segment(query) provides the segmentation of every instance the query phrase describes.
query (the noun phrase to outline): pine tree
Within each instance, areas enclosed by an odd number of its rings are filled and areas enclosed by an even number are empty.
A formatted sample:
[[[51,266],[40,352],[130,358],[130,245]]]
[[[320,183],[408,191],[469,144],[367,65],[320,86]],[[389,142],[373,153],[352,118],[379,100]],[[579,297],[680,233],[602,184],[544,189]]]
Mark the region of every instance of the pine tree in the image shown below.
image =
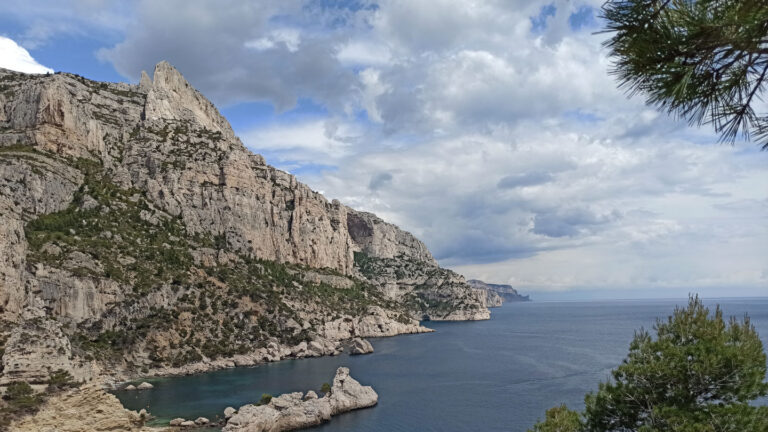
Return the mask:
[[[615,61],[612,72],[631,96],[640,93],[645,95],[647,103],[698,125],[711,123],[723,141],[732,143],[739,137],[761,141],[763,151],[768,149],[768,113],[755,111],[764,91],[764,82],[768,75],[768,3],[764,0],[610,0],[603,6],[602,15],[606,22],[605,32],[614,34],[605,43]]]
[[[533,431],[579,432],[654,432],[668,431],[691,432],[717,432],[768,431],[768,407],[751,405],[755,400],[768,394],[768,385],[765,381],[766,371],[766,355],[756,330],[747,317],[740,321],[733,318],[726,322],[719,307],[712,314],[697,297],[691,297],[687,308],[677,308],[666,321],[659,320],[654,327],[656,337],[643,330],[636,333],[630,347],[628,356],[619,367],[612,371],[612,379],[599,385],[599,390],[585,397],[585,411],[581,415],[582,424],[571,420],[566,423],[563,419],[572,419],[579,414],[563,407],[534,427]]]

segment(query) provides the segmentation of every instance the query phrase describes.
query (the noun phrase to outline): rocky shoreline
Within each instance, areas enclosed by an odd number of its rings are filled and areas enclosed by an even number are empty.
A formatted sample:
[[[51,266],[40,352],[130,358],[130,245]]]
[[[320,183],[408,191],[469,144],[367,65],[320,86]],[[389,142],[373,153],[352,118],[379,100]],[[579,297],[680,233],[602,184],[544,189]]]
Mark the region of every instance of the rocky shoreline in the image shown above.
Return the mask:
[[[431,333],[435,330],[419,325],[397,323],[394,327],[377,327],[380,331],[374,331],[372,326],[358,330],[353,336],[337,340],[320,339],[309,342],[303,342],[291,347],[280,344],[274,341],[268,343],[267,347],[258,349],[250,353],[237,355],[228,358],[210,359],[188,364],[178,367],[166,367],[153,369],[139,375],[132,375],[120,374],[104,377],[104,381],[110,390],[124,389],[130,383],[146,379],[166,377],[191,375],[238,367],[248,367],[285,360],[340,355],[347,346],[351,355],[365,354],[373,352],[373,347],[365,338],[378,337],[389,337],[412,334]]]
[[[305,428],[318,425],[331,420],[332,416],[358,409],[374,406],[378,403],[378,395],[372,387],[362,385],[350,376],[348,367],[339,367],[336,372],[330,391],[320,398],[312,389],[305,394],[301,392],[288,393],[271,399],[266,403],[258,405],[250,404],[241,407],[235,412],[228,411],[229,415],[222,432],[246,432],[258,431],[281,432]]]

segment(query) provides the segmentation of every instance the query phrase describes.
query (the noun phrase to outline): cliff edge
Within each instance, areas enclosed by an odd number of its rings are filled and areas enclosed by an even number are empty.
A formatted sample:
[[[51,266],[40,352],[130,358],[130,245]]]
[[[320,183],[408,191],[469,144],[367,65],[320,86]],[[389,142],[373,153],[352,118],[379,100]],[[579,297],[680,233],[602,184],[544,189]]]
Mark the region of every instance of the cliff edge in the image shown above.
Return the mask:
[[[439,267],[425,245],[415,237],[369,213],[360,212],[326,198],[245,148],[219,110],[166,61],[156,65],[152,79],[144,72],[139,85],[97,82],[72,74],[27,75],[0,69],[0,366],[0,386],[17,381],[44,384],[53,370],[65,370],[80,382],[106,376],[116,380],[143,375],[186,373],[287,358],[337,354],[342,340],[428,331],[417,320],[487,319],[486,297],[454,272]]]

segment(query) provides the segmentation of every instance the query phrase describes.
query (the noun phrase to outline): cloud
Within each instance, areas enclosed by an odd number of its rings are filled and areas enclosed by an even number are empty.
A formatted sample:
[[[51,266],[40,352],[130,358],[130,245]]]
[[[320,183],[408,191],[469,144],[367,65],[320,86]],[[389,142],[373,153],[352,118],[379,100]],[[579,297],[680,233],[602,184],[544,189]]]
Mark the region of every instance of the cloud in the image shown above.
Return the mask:
[[[678,289],[684,295],[693,288],[732,284],[764,288],[768,177],[765,173],[766,156],[750,145],[720,146],[709,128],[696,129],[645,106],[641,97],[627,99],[608,72],[611,67],[596,15],[604,0],[487,0],[479,3],[456,0],[393,0],[341,2],[289,0],[253,2],[228,0],[221,4],[197,0],[139,1],[123,12],[117,2],[97,1],[74,18],[69,4],[43,12],[6,10],[31,24],[21,43],[42,44],[53,35],[70,34],[85,27],[82,17],[97,17],[92,25],[111,28],[107,17],[116,16],[113,26],[121,32],[120,42],[99,51],[99,56],[132,81],[162,58],[176,65],[195,86],[221,106],[263,100],[276,107],[275,119],[237,130],[247,146],[329,196],[354,207],[374,212],[421,237],[441,262],[471,276],[538,290],[603,287]]]
[[[387,185],[391,183],[393,179],[393,175],[387,171],[383,173],[379,173],[371,177],[368,188],[372,191],[376,191]]]
[[[53,70],[40,64],[31,56],[27,50],[20,46],[14,41],[8,38],[0,36],[0,67],[20,72],[37,74],[48,73],[52,73]]]
[[[554,177],[551,173],[545,172],[525,172],[506,176],[499,180],[497,187],[504,189],[530,186],[534,186],[552,181]]]
[[[316,101],[338,112],[344,112],[348,95],[356,93],[359,81],[354,72],[343,67],[337,57],[337,48],[346,38],[346,27],[336,30],[330,28],[328,12],[320,6],[315,7],[296,0],[274,0],[259,2],[258,8],[252,2],[229,1],[224,5],[200,1],[173,0],[164,2],[140,1],[136,11],[137,18],[127,27],[125,40],[112,47],[99,52],[101,58],[112,63],[120,73],[135,80],[142,69],[149,70],[160,60],[167,60],[183,72],[190,82],[220,105],[249,101],[270,101],[281,111],[293,108],[300,97]]]
[[[21,24],[21,30],[13,34],[13,38],[21,45],[28,49],[35,49],[45,46],[54,38],[71,37],[88,37],[99,40],[106,40],[105,36],[114,36],[119,35],[133,18],[133,11],[129,2],[123,2],[112,0],[42,0],[31,2],[24,0],[6,0],[0,3],[0,15],[10,22],[17,21]],[[76,44],[72,44],[72,48],[77,49]]]

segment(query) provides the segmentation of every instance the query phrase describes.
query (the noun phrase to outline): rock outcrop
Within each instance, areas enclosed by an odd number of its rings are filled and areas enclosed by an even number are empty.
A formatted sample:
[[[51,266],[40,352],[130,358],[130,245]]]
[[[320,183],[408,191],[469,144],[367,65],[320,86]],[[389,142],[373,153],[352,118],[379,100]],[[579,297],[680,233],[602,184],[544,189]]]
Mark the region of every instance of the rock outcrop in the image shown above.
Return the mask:
[[[217,109],[172,66],[163,61],[156,66],[152,79],[144,72],[138,85],[95,82],[73,74],[27,75],[0,69],[0,350],[4,349],[0,386],[12,381],[45,382],[49,373],[62,369],[81,382],[105,375],[116,381],[143,375],[189,373],[283,359],[339,354],[341,341],[357,337],[375,337],[428,331],[417,320],[488,319],[487,299],[454,272],[440,268],[424,244],[410,234],[372,214],[357,211],[326,198],[246,149]]]
[[[490,298],[495,298],[494,294],[500,297],[505,301],[510,302],[519,302],[530,301],[530,297],[527,295],[522,295],[510,285],[502,284],[493,284],[484,282],[480,280],[473,279],[466,282],[474,288],[482,290],[488,293],[488,307],[495,307],[491,304],[496,302]]]
[[[350,355],[359,355],[373,353],[374,349],[370,342],[364,339],[360,338],[355,338],[351,340],[350,351]]]
[[[152,431],[161,432],[165,429],[144,427],[146,412],[139,413],[124,409],[116,397],[104,391],[99,383],[92,383],[65,392],[52,397],[45,402],[38,412],[33,415],[12,423],[9,432],[41,432],[122,431],[147,432]]]
[[[284,394],[273,398],[265,405],[246,405],[242,407],[228,419],[223,432],[245,431],[250,432],[281,432],[305,428],[317,425],[330,420],[332,416],[357,409],[369,407],[376,405],[378,401],[378,394],[369,386],[363,386],[349,375],[349,368],[342,367],[337,370],[330,392],[319,399],[314,391],[308,391],[306,395],[300,392]]]
[[[488,308],[501,307],[503,303],[503,298],[496,292],[492,290],[486,290],[486,305]]]

